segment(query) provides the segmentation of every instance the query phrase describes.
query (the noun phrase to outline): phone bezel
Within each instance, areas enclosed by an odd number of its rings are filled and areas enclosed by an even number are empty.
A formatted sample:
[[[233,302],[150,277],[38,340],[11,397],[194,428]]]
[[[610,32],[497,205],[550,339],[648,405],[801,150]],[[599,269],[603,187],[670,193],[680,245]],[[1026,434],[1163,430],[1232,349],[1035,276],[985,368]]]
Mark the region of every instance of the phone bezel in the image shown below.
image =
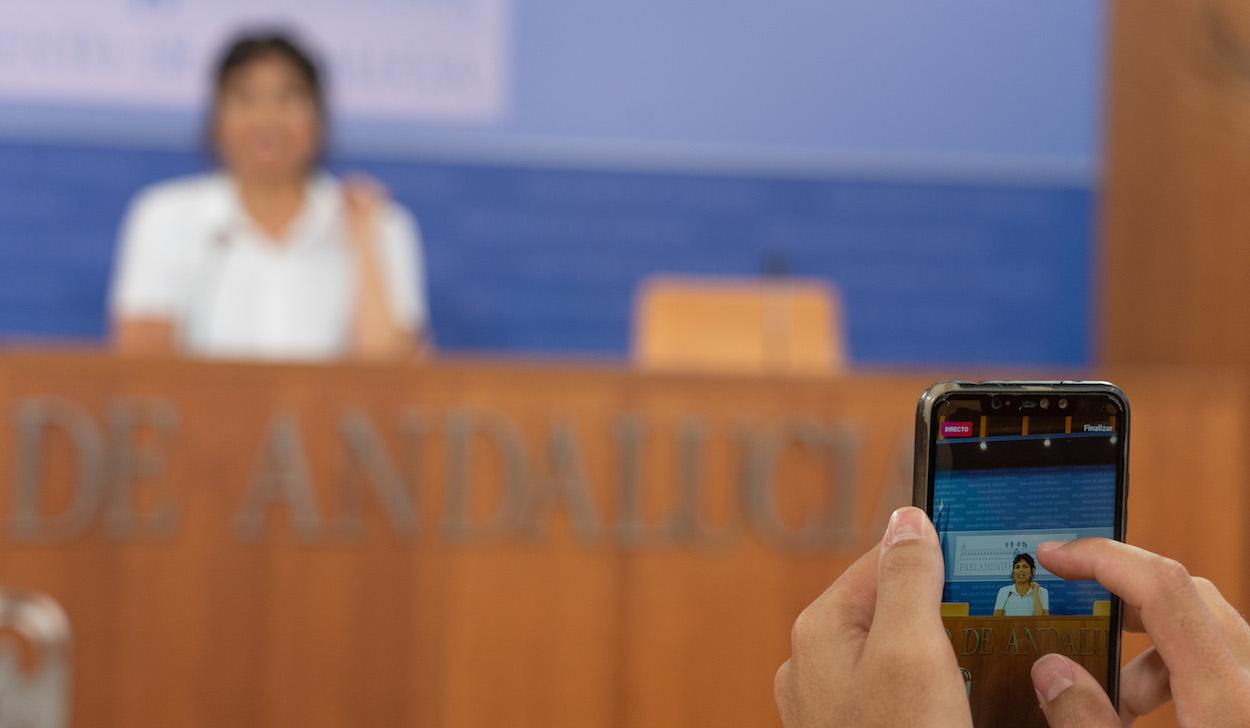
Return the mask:
[[[913,494],[913,505],[921,508],[932,518],[931,487],[934,464],[933,440],[936,436],[933,415],[940,403],[951,396],[963,394],[1076,396],[1096,394],[1113,398],[1123,413],[1123,440],[1119,448],[1116,520],[1113,530],[1115,540],[1124,541],[1127,524],[1127,508],[1129,481],[1129,449],[1130,411],[1128,398],[1120,388],[1107,381],[1022,381],[996,380],[979,382],[957,381],[937,383],[927,388],[920,396],[917,409]],[[1107,691],[1113,705],[1118,705],[1118,696],[1122,639],[1122,604],[1118,597],[1112,593],[1108,653]]]

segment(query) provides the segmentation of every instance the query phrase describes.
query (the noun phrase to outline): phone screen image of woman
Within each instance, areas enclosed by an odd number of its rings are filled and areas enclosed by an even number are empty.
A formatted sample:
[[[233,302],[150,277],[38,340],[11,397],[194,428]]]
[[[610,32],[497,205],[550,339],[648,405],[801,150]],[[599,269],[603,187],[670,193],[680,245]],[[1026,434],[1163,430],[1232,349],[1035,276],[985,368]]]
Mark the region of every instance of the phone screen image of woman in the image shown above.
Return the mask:
[[[960,392],[936,403],[930,436],[931,478],[929,507],[942,547],[946,569],[942,604],[943,620],[962,670],[976,726],[1047,726],[1034,694],[1028,671],[1039,656],[1053,652],[1064,654],[1085,667],[1107,688],[1114,685],[1118,637],[1111,628],[1118,602],[1095,581],[1066,581],[1047,571],[1036,557],[1039,542],[1067,541],[1094,536],[1114,538],[1122,534],[1125,416],[1118,398],[1103,394],[1040,395],[970,394]]]

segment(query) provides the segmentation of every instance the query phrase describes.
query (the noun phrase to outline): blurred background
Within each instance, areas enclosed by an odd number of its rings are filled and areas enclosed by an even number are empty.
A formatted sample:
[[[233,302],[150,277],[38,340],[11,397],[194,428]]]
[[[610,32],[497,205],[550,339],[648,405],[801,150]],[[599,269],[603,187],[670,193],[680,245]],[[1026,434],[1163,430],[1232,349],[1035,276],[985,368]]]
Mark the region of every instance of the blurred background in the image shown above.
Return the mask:
[[[1095,212],[1104,69],[1104,8],[1076,0],[1020,10],[960,2],[920,8],[911,3],[799,3],[782,11],[764,2],[527,4],[504,0],[233,3],[190,0],[55,1],[6,9],[0,82],[0,180],[5,224],[0,232],[0,332],[6,339],[104,341],[106,297],[122,216],[131,197],[145,185],[207,168],[205,130],[212,67],[229,38],[244,27],[290,28],[325,62],[331,115],[330,169],[369,172],[415,215],[423,231],[432,329],[440,350],[622,359],[628,355],[633,295],[650,273],[815,277],[836,285],[845,303],[845,342],[853,363],[867,365],[1081,365],[1092,361],[1095,324]],[[928,316],[935,287],[955,307],[938,327]]]
[[[1244,576],[1250,348],[1246,185],[1250,168],[1250,10],[1231,0],[978,2],[692,0],[558,3],[505,0],[44,0],[0,9],[0,549],[6,633],[32,643],[0,676],[15,715],[39,716],[38,726],[383,725],[773,725],[772,674],[789,653],[789,628],[798,612],[879,535],[888,512],[909,500],[914,397],[932,380],[982,377],[1115,379],[1134,407],[1129,540],[1180,559],[1250,609]],[[255,78],[222,61],[239,35],[281,32],[320,67],[325,115],[297,62],[260,103]],[[289,120],[311,137],[293,206],[260,225],[265,154],[283,154]],[[224,227],[170,201],[210,178],[215,202],[244,213]],[[200,263],[151,264],[185,243]],[[287,325],[329,342],[311,357]],[[127,318],[156,314],[158,329],[126,331]],[[1149,643],[1129,637],[1126,659]]]

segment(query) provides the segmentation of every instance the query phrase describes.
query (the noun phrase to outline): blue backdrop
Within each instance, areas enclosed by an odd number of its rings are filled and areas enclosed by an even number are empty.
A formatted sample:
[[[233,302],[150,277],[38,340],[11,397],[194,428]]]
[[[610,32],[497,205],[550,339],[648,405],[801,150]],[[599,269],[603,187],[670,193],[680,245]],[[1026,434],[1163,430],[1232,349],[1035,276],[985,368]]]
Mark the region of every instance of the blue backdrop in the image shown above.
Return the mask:
[[[626,354],[631,297],[640,279],[652,272],[756,274],[771,260],[799,275],[831,279],[845,295],[852,360],[860,364],[1084,364],[1089,358],[1094,315],[1092,217],[1097,179],[1103,4],[1079,0],[1008,6],[971,0],[924,4],[908,0],[800,0],[780,5],[766,0],[603,0],[553,4],[506,2],[506,108],[493,120],[386,119],[341,113],[334,119],[335,167],[375,173],[418,216],[425,234],[434,331],[442,348],[466,351],[618,356]],[[15,95],[0,98],[0,338],[103,337],[104,303],[118,222],[132,193],[149,183],[204,167],[194,150],[202,129],[202,108]],[[111,23],[158,15],[178,23],[189,3],[115,2]],[[43,51],[39,32],[0,56],[0,71],[66,60]],[[0,16],[0,33],[27,33]],[[249,3],[222,0],[246,17]]]
[[[948,580],[942,597],[945,602],[969,602],[971,615],[992,615],[998,590],[1012,583],[1010,567],[1005,567],[997,581],[983,576],[950,581],[954,551],[947,532],[1002,533],[1004,541],[1014,538],[1013,533],[1033,531],[1073,532],[1080,536],[1112,537],[1115,521],[1116,465],[1103,465],[962,470],[939,472],[934,481],[934,503],[942,506],[937,522],[946,553]],[[1039,577],[1039,583],[1049,590],[1050,612],[1056,615],[1090,615],[1094,601],[1110,599],[1110,593],[1095,581],[1069,581]],[[1025,534],[1030,543],[1024,550],[1036,559],[1036,541]]]
[[[856,363],[1083,363],[1089,355],[1091,189],[1078,182],[911,180],[863,175],[686,173],[550,165],[343,159],[335,167],[366,170],[382,179],[417,216],[425,236],[433,325],[438,342],[444,349],[620,357],[627,351],[632,294],[642,277],[656,271],[753,275],[779,260],[795,275],[820,276],[836,282],[845,296],[851,353]],[[205,168],[205,159],[190,152],[28,142],[0,144],[0,333],[7,337],[104,337],[106,327],[104,305],[118,225],[129,198],[144,184]]]

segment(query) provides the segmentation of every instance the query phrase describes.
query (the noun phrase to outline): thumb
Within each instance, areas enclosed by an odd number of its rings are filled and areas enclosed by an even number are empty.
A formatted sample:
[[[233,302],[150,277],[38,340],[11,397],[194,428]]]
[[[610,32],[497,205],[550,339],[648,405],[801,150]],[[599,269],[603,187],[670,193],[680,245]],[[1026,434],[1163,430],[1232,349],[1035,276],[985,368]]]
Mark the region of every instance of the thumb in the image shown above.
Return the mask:
[[[1085,669],[1065,656],[1052,653],[1039,658],[1032,667],[1031,676],[1041,707],[1051,728],[1121,728],[1121,721],[1102,686]]]
[[[905,644],[923,644],[934,640],[947,641],[942,626],[939,607],[944,579],[943,560],[936,532],[925,513],[916,507],[904,507],[892,513],[882,544],[878,564],[877,596],[871,632],[887,634]]]

